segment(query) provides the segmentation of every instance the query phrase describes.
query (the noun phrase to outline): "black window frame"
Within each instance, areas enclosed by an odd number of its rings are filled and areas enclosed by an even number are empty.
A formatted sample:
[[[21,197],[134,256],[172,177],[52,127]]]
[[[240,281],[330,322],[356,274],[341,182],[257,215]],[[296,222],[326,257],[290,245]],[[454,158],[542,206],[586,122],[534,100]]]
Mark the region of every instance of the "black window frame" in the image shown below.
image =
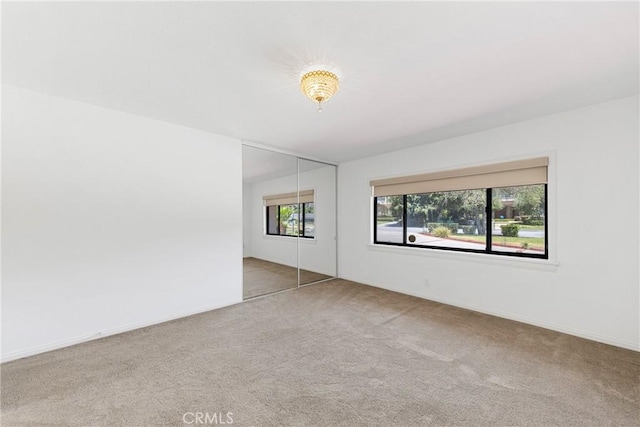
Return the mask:
[[[492,233],[488,231],[491,230],[492,213],[492,204],[493,188],[486,188],[485,211],[485,229],[487,230],[485,244],[485,250],[478,250],[474,249],[445,247],[429,245],[411,244],[407,244],[407,198],[408,194],[394,195],[403,197],[402,218],[403,243],[391,242],[382,242],[377,240],[378,206],[378,196],[373,196],[373,244],[380,245],[417,248],[420,249],[431,249],[447,251],[474,253],[524,258],[545,259],[549,260],[548,221],[548,184],[539,184],[544,186],[544,208],[545,212],[544,231],[544,237],[545,241],[544,248],[544,254],[498,251],[492,250]]]
[[[281,234],[281,224],[280,211],[282,206],[295,206],[297,203],[289,204],[275,205],[265,206],[264,214],[266,219],[266,235],[294,238],[299,237],[309,239],[315,239],[315,232],[313,236],[305,235],[306,213],[306,208],[308,204],[314,204],[314,213],[315,211],[315,201],[298,203],[298,217],[303,220],[298,221],[298,235],[285,234]],[[268,209],[273,207],[277,208],[277,213],[276,217],[277,225],[277,233],[270,233],[270,218]]]

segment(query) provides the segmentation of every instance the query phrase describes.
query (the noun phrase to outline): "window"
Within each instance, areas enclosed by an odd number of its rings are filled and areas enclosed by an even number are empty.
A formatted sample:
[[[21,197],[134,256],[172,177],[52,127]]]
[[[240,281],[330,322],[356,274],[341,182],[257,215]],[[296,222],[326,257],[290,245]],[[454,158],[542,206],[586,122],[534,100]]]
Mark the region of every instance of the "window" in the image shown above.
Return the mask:
[[[384,180],[372,181],[374,192],[374,244],[380,244],[538,258],[548,258],[547,219],[547,158],[494,165]],[[478,189],[478,183],[491,185]],[[399,189],[407,192],[394,194]],[[426,189],[432,191],[411,191]],[[494,185],[512,183],[513,185]]]
[[[404,200],[403,196],[393,196],[389,197],[380,197],[376,198],[376,237],[376,243],[404,243],[404,230],[403,226],[404,210]]]
[[[313,190],[309,190],[298,193],[291,193],[268,196],[264,196],[266,226],[265,229],[267,235],[273,235],[311,238],[315,238],[315,204],[313,200],[314,195]]]

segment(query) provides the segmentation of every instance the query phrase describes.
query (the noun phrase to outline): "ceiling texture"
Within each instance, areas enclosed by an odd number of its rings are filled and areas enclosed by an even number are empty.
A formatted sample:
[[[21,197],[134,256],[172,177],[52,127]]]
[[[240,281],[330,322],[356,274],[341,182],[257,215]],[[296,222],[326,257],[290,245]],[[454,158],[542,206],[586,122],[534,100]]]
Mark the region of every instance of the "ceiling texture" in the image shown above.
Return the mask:
[[[329,161],[341,162],[460,135],[639,93],[639,2],[118,2],[2,2],[2,79],[5,83],[287,150]],[[303,96],[299,87],[299,73],[313,63],[328,64],[340,71],[340,89],[319,114],[314,104]]]

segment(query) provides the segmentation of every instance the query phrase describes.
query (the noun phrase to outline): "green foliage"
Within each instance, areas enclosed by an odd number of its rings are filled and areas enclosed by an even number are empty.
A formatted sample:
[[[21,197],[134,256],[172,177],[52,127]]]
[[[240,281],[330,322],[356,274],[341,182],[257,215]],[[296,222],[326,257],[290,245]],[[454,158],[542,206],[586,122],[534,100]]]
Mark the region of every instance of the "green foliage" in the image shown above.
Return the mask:
[[[504,206],[502,202],[501,197],[502,197],[504,192],[499,190],[503,190],[498,188],[499,189],[494,189],[493,193],[492,202],[492,210],[494,211],[501,210]]]
[[[280,220],[284,222],[288,220],[294,212],[294,208],[293,205],[284,205],[280,206]]]
[[[522,220],[522,224],[524,225],[537,226],[542,226],[544,225],[544,221],[543,219],[531,217],[532,218],[527,218]]]
[[[510,224],[501,225],[500,227],[502,231],[502,235],[508,237],[518,237],[520,226],[519,224],[512,223]]]
[[[532,185],[526,186],[517,187],[518,190],[515,195],[514,200],[514,207],[520,215],[530,215],[540,217],[544,210],[544,185]],[[531,226],[535,224],[527,224]]]
[[[407,196],[407,222],[409,226],[423,226],[426,221],[426,206],[425,206],[427,195],[420,195],[412,194]]]
[[[463,234],[468,235],[475,235],[475,233],[476,227],[473,225],[463,225],[459,227],[463,230]]]
[[[280,207],[280,234],[290,234],[292,230],[288,230],[289,226],[288,221],[293,213],[294,213],[294,209],[292,205],[284,205]]]
[[[427,228],[433,232],[436,229],[442,227],[449,229],[450,232],[455,234],[457,232],[458,228],[460,228],[458,223],[451,223],[433,222],[429,222],[431,223],[427,223]]]
[[[444,238],[445,238],[449,237],[450,233],[450,229],[444,226],[440,226],[434,229],[432,234],[437,237]]]
[[[391,196],[389,197],[391,213],[393,217],[398,219],[402,218],[403,214],[403,196]]]
[[[427,227],[431,232],[436,228],[442,226],[449,228],[451,234],[456,234],[462,225],[475,227],[470,234],[474,234],[475,230],[483,236],[486,232],[485,206],[486,202],[486,190],[468,190],[413,194],[407,194],[407,227]],[[403,208],[403,196],[387,196],[387,202],[390,206],[390,214],[397,219],[402,218]]]

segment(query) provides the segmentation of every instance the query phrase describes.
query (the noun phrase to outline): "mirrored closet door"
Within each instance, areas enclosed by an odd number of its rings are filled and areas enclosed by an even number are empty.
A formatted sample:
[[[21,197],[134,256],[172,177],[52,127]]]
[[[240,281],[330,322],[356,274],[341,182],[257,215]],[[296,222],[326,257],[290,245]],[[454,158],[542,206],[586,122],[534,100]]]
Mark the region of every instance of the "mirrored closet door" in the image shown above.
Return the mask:
[[[298,233],[292,221],[292,216],[297,205],[297,157],[244,145],[243,150],[243,299],[298,287]]]
[[[248,299],[330,279],[337,275],[336,249],[336,166],[303,159],[289,155],[243,144],[243,298]]]
[[[337,275],[336,266],[336,166],[298,158],[298,181],[300,196],[300,215],[302,223],[299,244],[299,284],[303,285],[329,279]]]

